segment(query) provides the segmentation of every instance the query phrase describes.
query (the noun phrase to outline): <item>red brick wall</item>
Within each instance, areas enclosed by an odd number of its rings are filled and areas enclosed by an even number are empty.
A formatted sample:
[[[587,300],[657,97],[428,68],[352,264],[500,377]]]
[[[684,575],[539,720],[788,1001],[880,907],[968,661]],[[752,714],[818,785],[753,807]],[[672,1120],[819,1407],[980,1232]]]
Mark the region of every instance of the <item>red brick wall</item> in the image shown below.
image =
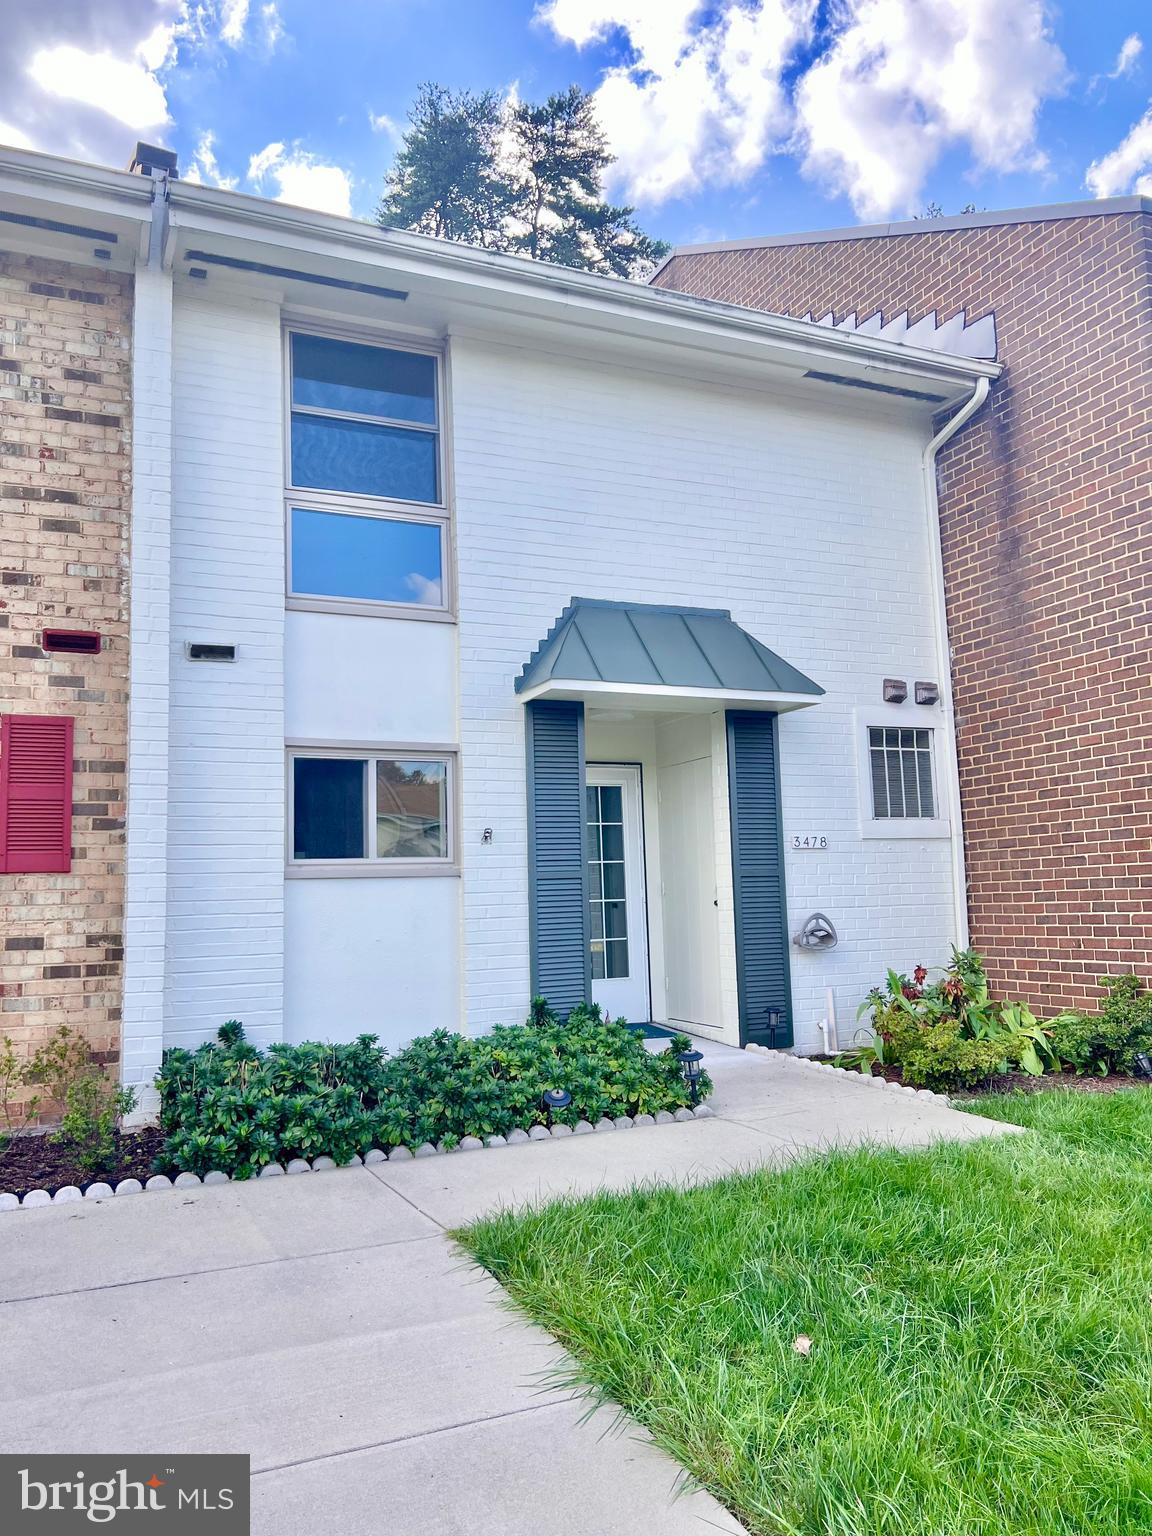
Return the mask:
[[[71,872],[0,876],[0,1033],[30,1055],[62,1024],[81,1031],[104,1062],[119,1061],[120,1043],[128,665],[127,577],[130,457],[130,279],[108,271],[0,253],[0,709],[19,713],[69,715],[75,719]],[[39,643],[44,627],[100,631],[104,641],[100,655],[44,654]]]
[[[1152,215],[1131,213],[674,257],[656,281],[664,287],[794,315],[909,310],[911,321],[936,308],[942,321],[964,307],[970,320],[994,310],[1004,373],[984,411],[942,453],[940,465],[941,520],[954,679],[973,944],[985,954],[999,994],[1021,996],[1049,1011],[1096,1002],[1096,977],[1131,968],[1152,982],[1152,369]]]

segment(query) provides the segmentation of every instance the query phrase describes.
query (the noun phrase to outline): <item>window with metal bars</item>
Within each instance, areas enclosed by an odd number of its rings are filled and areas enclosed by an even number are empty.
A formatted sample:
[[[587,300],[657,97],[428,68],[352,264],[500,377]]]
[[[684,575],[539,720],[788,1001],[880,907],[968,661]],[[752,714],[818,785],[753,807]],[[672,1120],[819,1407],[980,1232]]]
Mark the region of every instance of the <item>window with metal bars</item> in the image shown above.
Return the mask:
[[[932,730],[902,727],[870,727],[869,732],[869,751],[872,797],[872,814],[875,819],[933,819],[937,816],[933,769]]]

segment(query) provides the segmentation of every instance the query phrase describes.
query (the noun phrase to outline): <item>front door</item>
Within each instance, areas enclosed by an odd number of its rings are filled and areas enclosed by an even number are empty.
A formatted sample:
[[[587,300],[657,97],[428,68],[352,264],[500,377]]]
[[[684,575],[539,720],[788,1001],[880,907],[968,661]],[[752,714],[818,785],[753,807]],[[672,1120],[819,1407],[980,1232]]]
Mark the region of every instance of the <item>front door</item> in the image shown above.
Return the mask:
[[[719,950],[712,766],[711,759],[703,758],[660,768],[659,785],[661,868],[664,874],[662,901],[668,1024],[686,1026],[691,1032],[701,1028],[717,1029],[721,1026]]]
[[[636,1023],[649,1023],[650,1015],[641,771],[639,766],[589,763],[586,768],[592,997],[607,1015]]]

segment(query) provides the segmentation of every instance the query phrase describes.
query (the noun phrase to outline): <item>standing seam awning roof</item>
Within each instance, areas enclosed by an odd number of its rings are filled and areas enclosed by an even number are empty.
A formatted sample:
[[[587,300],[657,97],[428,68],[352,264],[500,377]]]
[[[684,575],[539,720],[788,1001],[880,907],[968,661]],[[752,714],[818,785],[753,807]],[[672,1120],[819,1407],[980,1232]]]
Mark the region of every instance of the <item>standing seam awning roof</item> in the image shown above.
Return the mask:
[[[727,610],[682,607],[573,598],[526,664],[515,684],[518,694],[551,683],[597,683],[645,685],[738,692],[822,696],[825,690],[735,623]]]

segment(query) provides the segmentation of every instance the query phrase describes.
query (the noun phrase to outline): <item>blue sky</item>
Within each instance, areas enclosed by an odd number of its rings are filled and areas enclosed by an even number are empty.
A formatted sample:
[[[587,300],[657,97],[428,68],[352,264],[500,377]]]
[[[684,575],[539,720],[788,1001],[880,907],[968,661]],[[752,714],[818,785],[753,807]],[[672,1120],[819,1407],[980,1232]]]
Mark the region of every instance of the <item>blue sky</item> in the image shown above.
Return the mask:
[[[644,228],[674,242],[719,239],[909,216],[933,200],[952,212],[970,202],[989,209],[1152,189],[1152,18],[1145,0],[1070,0],[1062,7],[1037,0],[587,0],[102,0],[0,0],[1,141],[121,165],[138,136],[172,145],[186,170],[204,181],[370,217],[414,91],[422,80],[538,98],[575,81],[594,91],[618,161],[610,193],[637,206]]]

